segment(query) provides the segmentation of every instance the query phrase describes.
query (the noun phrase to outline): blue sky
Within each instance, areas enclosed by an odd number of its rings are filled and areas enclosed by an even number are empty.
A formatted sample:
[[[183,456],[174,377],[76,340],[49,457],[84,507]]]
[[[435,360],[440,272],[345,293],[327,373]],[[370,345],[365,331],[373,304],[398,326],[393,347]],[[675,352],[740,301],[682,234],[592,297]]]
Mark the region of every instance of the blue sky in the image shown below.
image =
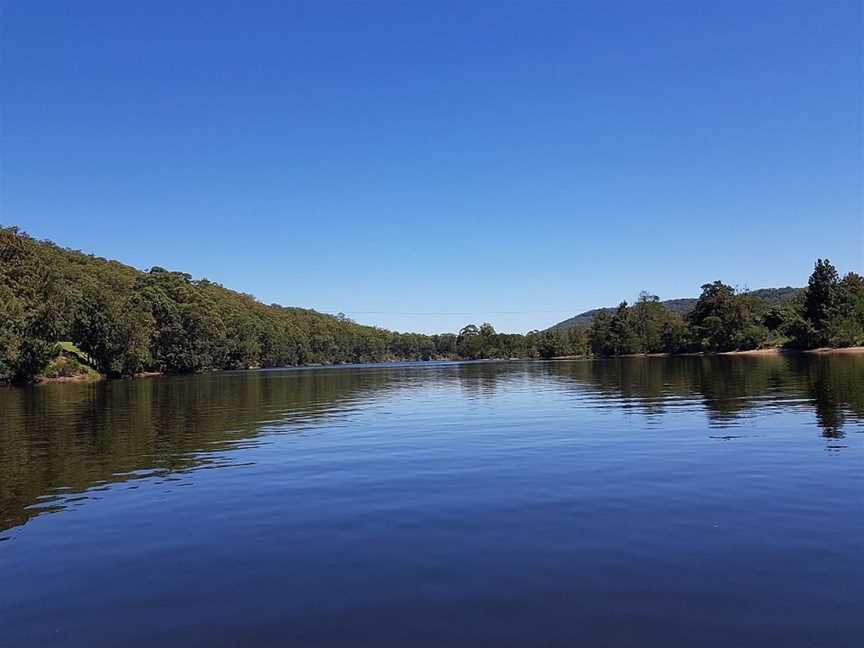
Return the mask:
[[[271,302],[345,313],[364,323],[427,332],[453,330],[470,321],[491,321],[499,330],[522,331],[546,326],[584,309],[634,298],[643,288],[666,298],[697,295],[701,284],[714,278],[749,288],[804,284],[817,256],[830,258],[842,270],[864,271],[862,98],[864,94],[862,3],[850,2],[230,2],[16,2],[2,8],[2,103],[0,224],[17,224],[35,236],[144,268],[158,265],[206,277]]]

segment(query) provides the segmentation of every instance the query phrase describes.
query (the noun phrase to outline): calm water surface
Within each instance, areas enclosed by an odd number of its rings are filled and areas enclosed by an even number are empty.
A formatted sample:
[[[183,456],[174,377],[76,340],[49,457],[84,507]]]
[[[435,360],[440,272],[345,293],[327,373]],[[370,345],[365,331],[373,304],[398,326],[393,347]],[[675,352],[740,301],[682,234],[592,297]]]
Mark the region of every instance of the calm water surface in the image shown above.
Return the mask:
[[[436,364],[251,372],[0,390],[0,646],[274,645],[467,646],[860,646],[864,635],[864,357],[798,357],[640,359],[538,363]]]

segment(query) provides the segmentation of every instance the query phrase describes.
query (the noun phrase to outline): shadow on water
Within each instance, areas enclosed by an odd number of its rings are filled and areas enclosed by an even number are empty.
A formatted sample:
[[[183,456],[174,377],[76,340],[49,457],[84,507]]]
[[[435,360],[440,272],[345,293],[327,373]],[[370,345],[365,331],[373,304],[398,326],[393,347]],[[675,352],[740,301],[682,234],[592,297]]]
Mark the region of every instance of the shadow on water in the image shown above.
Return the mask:
[[[27,389],[0,388],[0,530],[20,526],[39,514],[64,508],[74,494],[147,477],[165,477],[203,468],[231,465],[229,450],[275,432],[296,434],[403,391],[419,392],[432,386],[454,389],[467,400],[494,399],[516,383],[555,389],[587,407],[619,407],[661,421],[684,401],[702,408],[712,426],[727,427],[764,408],[795,408],[813,411],[824,438],[842,439],[847,422],[864,420],[864,357],[795,355],[762,357],[627,358],[606,360],[538,363],[488,363],[244,372],[84,384],[56,384]]]

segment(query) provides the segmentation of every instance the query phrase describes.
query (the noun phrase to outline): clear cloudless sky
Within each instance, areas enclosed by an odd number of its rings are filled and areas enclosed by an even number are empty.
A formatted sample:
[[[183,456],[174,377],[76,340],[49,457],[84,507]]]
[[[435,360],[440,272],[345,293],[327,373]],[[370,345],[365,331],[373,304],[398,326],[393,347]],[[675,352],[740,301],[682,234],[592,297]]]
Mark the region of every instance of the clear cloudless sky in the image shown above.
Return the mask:
[[[633,299],[643,288],[666,298],[698,295],[700,284],[714,279],[749,288],[804,284],[817,257],[829,257],[841,271],[862,271],[864,36],[861,0],[836,1],[402,2],[142,2],[5,1],[0,12],[2,58],[0,223],[144,269],[158,265],[208,278],[271,302],[345,313],[359,321],[401,330],[446,331],[486,319],[505,332],[541,328],[586,309]]]

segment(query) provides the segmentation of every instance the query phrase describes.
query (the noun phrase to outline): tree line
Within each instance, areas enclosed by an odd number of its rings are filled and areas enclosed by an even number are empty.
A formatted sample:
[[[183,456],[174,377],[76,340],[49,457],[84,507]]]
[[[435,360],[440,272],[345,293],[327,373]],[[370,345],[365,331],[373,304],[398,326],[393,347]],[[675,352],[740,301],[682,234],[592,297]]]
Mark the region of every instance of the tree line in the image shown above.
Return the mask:
[[[643,294],[632,307],[623,302],[613,314],[601,312],[588,329],[532,331],[525,335],[497,333],[491,324],[467,325],[460,332],[431,335],[397,332],[355,323],[346,317],[258,302],[253,296],[230,290],[216,283],[155,266],[145,273],[124,264],[35,240],[13,227],[0,228],[0,380],[24,384],[59,368],[75,371],[78,360],[111,377],[129,376],[145,372],[198,372],[227,369],[434,359],[548,358],[564,356],[749,349],[768,344],[785,344],[807,348],[815,346],[847,346],[864,342],[864,280],[853,272],[840,279],[832,265],[821,259],[799,304],[769,308],[762,301],[717,282],[705,286],[696,307],[684,318],[665,309],[654,296]],[[71,358],[60,355],[60,342],[74,346],[77,354]]]
[[[806,349],[822,347],[846,347],[864,344],[864,277],[851,271],[841,279],[835,267],[827,260],[818,259],[805,289],[788,304],[770,304],[746,292],[740,292],[720,281],[705,284],[694,308],[683,316],[665,309],[656,296],[642,293],[632,306],[623,301],[614,312],[599,312],[588,329],[588,345],[592,354],[604,356],[651,353],[723,352],[775,347]]]
[[[459,334],[428,335],[397,332],[355,323],[344,315],[334,316],[305,309],[261,304],[253,296],[230,290],[206,279],[194,280],[189,274],[153,267],[146,273],[120,263],[36,240],[13,227],[0,228],[0,380],[26,384],[56,368],[61,342],[73,344],[80,355],[75,356],[102,374],[113,377],[129,376],[145,372],[197,372],[231,369],[446,358],[549,357],[566,351],[556,335],[538,333],[527,336],[495,334],[489,325],[467,327]]]

